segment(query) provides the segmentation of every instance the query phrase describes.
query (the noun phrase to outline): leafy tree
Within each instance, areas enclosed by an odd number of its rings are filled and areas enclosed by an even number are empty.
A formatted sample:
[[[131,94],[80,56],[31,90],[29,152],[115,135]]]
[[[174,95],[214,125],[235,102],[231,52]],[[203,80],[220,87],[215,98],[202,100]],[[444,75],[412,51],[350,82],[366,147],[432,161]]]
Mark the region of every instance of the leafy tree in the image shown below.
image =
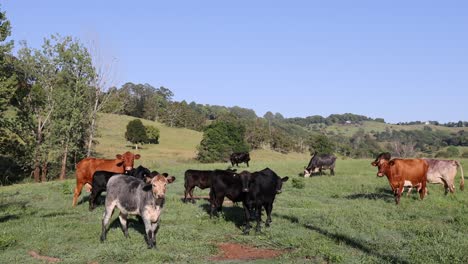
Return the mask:
[[[457,147],[453,146],[449,146],[446,151],[449,157],[457,157],[461,154],[460,153]]]
[[[220,120],[213,123],[205,129],[202,140],[197,148],[198,150],[198,154],[197,159],[202,162],[209,163],[207,162],[227,161],[231,153],[234,152],[249,151],[249,147],[245,140],[245,126],[235,121]]]
[[[316,152],[324,154],[332,154],[334,151],[334,146],[333,142],[328,139],[328,137],[322,134],[318,134],[310,137],[308,143],[309,147],[309,151],[312,153]]]
[[[145,127],[141,121],[140,119],[134,119],[128,123],[126,129],[125,138],[132,143],[135,144],[135,148],[138,149],[138,143],[144,143],[148,141],[148,137],[147,136]]]
[[[147,143],[154,144],[158,144],[159,142],[160,132],[158,128],[153,126],[147,125],[149,126],[145,126],[146,133],[147,137]]]

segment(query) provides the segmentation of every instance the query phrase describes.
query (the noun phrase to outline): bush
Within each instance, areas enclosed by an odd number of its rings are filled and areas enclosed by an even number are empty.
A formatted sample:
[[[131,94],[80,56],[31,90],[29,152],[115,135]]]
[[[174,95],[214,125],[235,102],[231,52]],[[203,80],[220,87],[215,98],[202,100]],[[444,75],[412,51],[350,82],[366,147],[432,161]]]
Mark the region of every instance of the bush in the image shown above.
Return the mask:
[[[464,151],[466,152],[463,152],[462,156],[461,154],[462,158],[468,158],[468,151]]]
[[[302,189],[305,187],[305,184],[303,179],[301,178],[293,178],[292,180],[292,184],[293,188]]]
[[[245,140],[245,127],[237,121],[216,121],[207,127],[204,132],[202,140],[197,148],[198,152],[197,159],[202,162],[206,163],[220,161],[224,162],[229,160],[230,154],[234,152],[247,152],[251,150]]]
[[[159,129],[153,126],[145,126],[145,128],[148,140],[146,143],[153,144],[159,144],[159,139],[160,133]]]
[[[125,138],[132,143],[136,145],[139,143],[144,143],[148,141],[148,137],[147,136],[145,127],[141,121],[140,119],[134,119],[127,124],[127,129],[125,134]]]
[[[460,153],[457,147],[453,146],[451,146],[447,148],[447,152],[450,158],[451,157],[457,157],[461,154]]]

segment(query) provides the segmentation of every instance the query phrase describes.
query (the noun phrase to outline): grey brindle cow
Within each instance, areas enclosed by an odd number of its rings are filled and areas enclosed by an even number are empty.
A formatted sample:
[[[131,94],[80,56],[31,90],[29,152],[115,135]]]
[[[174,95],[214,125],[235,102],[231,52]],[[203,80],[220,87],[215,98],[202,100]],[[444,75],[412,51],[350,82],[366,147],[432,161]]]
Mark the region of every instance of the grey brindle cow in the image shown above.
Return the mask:
[[[145,226],[146,240],[148,248],[156,247],[156,234],[160,221],[160,217],[165,201],[166,185],[171,183],[176,179],[173,176],[169,177],[161,175],[156,175],[151,181],[149,185],[141,180],[133,177],[129,177],[125,175],[118,175],[111,177],[107,185],[107,193],[105,205],[105,211],[102,222],[102,226],[101,243],[106,239],[109,221],[116,206],[120,211],[119,217],[123,234],[128,238],[127,219],[128,214],[141,216]]]
[[[445,189],[445,195],[449,191],[454,194],[455,189],[454,185],[458,167],[460,168],[461,174],[460,190],[464,190],[464,178],[463,169],[461,165],[458,161],[454,160],[447,160],[427,159],[423,159],[428,163],[429,167],[427,174],[427,181],[430,183],[439,184],[443,184]]]

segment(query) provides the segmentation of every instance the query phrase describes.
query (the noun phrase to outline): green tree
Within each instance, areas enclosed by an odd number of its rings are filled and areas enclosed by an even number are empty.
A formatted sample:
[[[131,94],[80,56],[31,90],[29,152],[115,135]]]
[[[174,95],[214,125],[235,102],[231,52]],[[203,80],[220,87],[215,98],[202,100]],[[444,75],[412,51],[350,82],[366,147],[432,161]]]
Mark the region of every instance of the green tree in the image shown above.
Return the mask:
[[[160,132],[158,128],[153,126],[147,125],[149,126],[145,126],[146,133],[147,137],[147,143],[154,144],[159,144],[159,142]]]
[[[138,149],[138,144],[140,143],[144,143],[148,141],[148,137],[147,136],[145,127],[141,121],[140,119],[134,119],[127,124],[127,130],[126,128],[125,138],[132,143],[135,144],[135,148]]]
[[[448,156],[451,157],[458,157],[460,154],[460,152],[457,147],[453,146],[449,146],[446,151]]]
[[[209,163],[207,162],[227,161],[232,152],[238,152],[249,151],[250,149],[245,140],[245,126],[240,123],[235,121],[220,120],[211,124],[205,129],[202,140],[197,148],[198,150],[198,154],[197,159],[202,162]]]
[[[326,136],[322,134],[318,134],[310,137],[308,141],[309,149],[311,153],[317,152],[322,154],[332,154],[334,151],[334,145],[332,141]]]

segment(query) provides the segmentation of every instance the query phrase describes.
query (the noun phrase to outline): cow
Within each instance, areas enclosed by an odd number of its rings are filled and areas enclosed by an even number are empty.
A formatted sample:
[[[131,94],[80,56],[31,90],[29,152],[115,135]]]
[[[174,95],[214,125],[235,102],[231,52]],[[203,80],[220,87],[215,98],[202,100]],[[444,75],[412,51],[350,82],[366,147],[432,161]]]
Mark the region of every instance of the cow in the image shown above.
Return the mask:
[[[335,175],[334,170],[335,168],[336,156],[329,154],[318,154],[316,151],[311,158],[309,163],[305,169],[304,172],[304,177],[310,177],[311,174],[318,168],[320,174],[322,174],[322,170],[329,169],[330,169],[330,175]]]
[[[282,183],[289,178],[279,178],[271,169],[267,168],[261,171],[252,173],[244,171],[239,174],[226,171],[217,175],[212,180],[210,195],[210,218],[222,211],[222,204],[225,196],[234,202],[242,202],[244,210],[244,234],[248,234],[251,227],[249,223],[251,213],[254,209],[258,220],[260,216],[262,206],[264,206],[268,216],[268,227],[271,222],[271,214],[272,204],[277,193],[281,193]],[[260,231],[259,222],[255,230]]]
[[[386,176],[394,194],[396,204],[398,205],[405,185],[405,181],[410,182],[412,186],[417,186],[420,194],[420,199],[423,200],[426,193],[426,186],[428,166],[427,162],[421,159],[394,159],[390,160],[383,158],[378,158],[370,165],[378,167],[378,171],[377,176],[380,177]]]
[[[196,186],[203,190],[211,186],[211,180],[214,175],[221,170],[194,170],[190,169],[185,171],[184,178],[184,185],[185,189],[183,202],[186,203],[187,201],[187,197],[189,194],[192,203],[196,203],[193,197],[193,191]],[[234,170],[229,169],[226,171],[232,172],[236,172],[235,168]]]
[[[464,176],[463,169],[461,165],[458,161],[454,160],[442,160],[423,158],[428,164],[429,168],[427,174],[427,182],[434,184],[443,184],[445,189],[445,195],[449,192],[453,193],[455,189],[454,183],[458,168],[460,168],[461,175],[460,190],[464,190]],[[391,154],[387,152],[379,155],[373,163],[373,164],[377,164],[378,160],[383,159],[390,160]],[[412,189],[411,186],[408,191],[408,196]]]
[[[96,200],[102,192],[106,191],[106,187],[109,180],[112,176],[119,175],[115,173],[106,171],[96,171],[93,176],[92,185],[92,189],[91,193],[89,197],[89,210],[92,211],[96,206]],[[126,175],[132,176],[148,183],[154,177],[159,174],[157,171],[150,172],[149,169],[142,166],[137,167],[139,168],[134,168],[130,171],[126,171]]]
[[[111,177],[107,185],[107,193],[105,205],[105,210],[102,222],[102,232],[100,238],[101,242],[105,242],[108,229],[109,222],[116,206],[120,211],[119,219],[124,236],[128,238],[127,219],[128,215],[137,215],[142,218],[145,228],[146,240],[148,248],[156,247],[156,234],[160,224],[160,216],[164,206],[165,201],[166,185],[175,181],[175,177],[159,175],[155,176],[148,184],[136,178],[123,175],[118,175]]]
[[[95,158],[89,157],[81,160],[76,166],[76,185],[73,198],[72,207],[76,206],[79,195],[80,196],[82,188],[86,184],[92,184],[92,179],[95,171],[107,171],[117,173],[123,173],[132,169],[134,165],[134,160],[140,158],[140,154],[134,154],[130,152],[125,152],[124,154],[120,154],[116,155],[116,159],[105,159]]]
[[[248,152],[235,152],[237,153],[232,153],[230,156],[230,161],[232,166],[234,166],[234,163],[236,166],[240,166],[237,164],[242,163],[246,163],[247,167],[249,167],[250,156]]]
[[[240,178],[250,178],[251,180],[247,196],[247,202],[249,207],[255,213],[256,223],[256,232],[260,232],[261,214],[262,208],[264,208],[267,216],[265,226],[269,227],[271,223],[271,214],[273,207],[273,203],[277,194],[282,193],[282,186],[284,182],[288,181],[289,177],[279,177],[275,172],[268,168],[252,173],[250,177],[244,175],[249,173],[247,170],[240,173]],[[246,225],[247,233],[250,228],[250,224]]]

